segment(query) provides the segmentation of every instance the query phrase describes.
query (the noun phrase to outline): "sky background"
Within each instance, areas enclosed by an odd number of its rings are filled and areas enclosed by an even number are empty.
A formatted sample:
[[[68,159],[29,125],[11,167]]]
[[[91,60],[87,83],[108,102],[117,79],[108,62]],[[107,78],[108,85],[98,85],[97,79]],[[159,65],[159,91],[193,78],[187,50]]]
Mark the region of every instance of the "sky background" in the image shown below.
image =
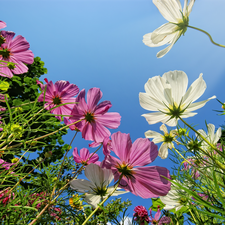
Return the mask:
[[[77,85],[82,91],[83,87],[87,90],[93,87],[99,87],[103,93],[103,100],[109,100],[112,104],[111,112],[119,112],[122,118],[120,127],[116,130],[112,130],[112,133],[119,130],[124,133],[130,133],[132,141],[144,136],[144,132],[148,130],[158,131],[161,124],[149,125],[141,114],[148,113],[139,104],[139,92],[144,92],[144,85],[149,78],[172,70],[183,70],[188,76],[190,85],[202,73],[207,85],[206,91],[199,100],[204,100],[214,95],[221,101],[225,101],[224,96],[224,85],[225,67],[224,63],[225,49],[213,45],[205,34],[194,30],[188,29],[184,36],[182,36],[167,55],[160,59],[156,59],[156,53],[165,47],[150,48],[142,43],[142,37],[167,22],[162,16],[151,0],[16,0],[1,0],[1,15],[0,19],[6,22],[7,26],[4,30],[14,31],[18,35],[22,35],[27,39],[35,56],[40,56],[49,72],[46,76],[42,76],[42,80],[46,77],[54,82],[58,80],[66,80]],[[196,0],[189,18],[189,24],[205,30],[210,33],[215,41],[221,44],[225,44],[224,14],[225,0]],[[214,110],[221,110],[221,105],[215,100],[211,100],[202,108],[197,111],[197,115],[185,120],[190,124],[195,124],[197,129],[205,128],[205,122],[214,124],[217,128],[224,123],[224,118],[218,115]],[[124,200],[128,198],[134,203],[128,212],[132,215],[134,206],[143,205],[149,208],[151,204],[150,199],[142,199],[131,194],[121,195]],[[158,157],[152,164],[165,167],[171,170],[173,164],[169,158],[163,160]],[[80,149],[88,146],[88,142],[81,139],[80,133],[71,147]],[[73,133],[71,132],[64,138],[67,143],[72,139]]]

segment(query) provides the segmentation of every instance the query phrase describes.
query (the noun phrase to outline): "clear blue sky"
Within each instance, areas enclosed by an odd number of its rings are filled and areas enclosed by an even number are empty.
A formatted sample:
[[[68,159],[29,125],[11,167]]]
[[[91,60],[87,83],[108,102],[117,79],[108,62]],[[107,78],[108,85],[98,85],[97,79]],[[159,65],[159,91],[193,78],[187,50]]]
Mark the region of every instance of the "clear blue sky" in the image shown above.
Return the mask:
[[[48,69],[47,79],[52,81],[65,80],[77,84],[81,91],[84,87],[87,91],[90,87],[99,87],[103,93],[103,100],[110,100],[113,105],[111,111],[120,113],[122,117],[121,125],[118,130],[125,133],[130,133],[133,141],[140,137],[144,137],[144,132],[150,129],[158,131],[161,124],[149,125],[141,114],[148,112],[140,107],[138,93],[144,91],[144,85],[150,77],[162,74],[171,70],[184,70],[188,76],[190,85],[202,73],[208,87],[200,100],[207,99],[213,95],[217,96],[219,100],[224,101],[224,86],[225,66],[224,62],[225,50],[211,44],[207,36],[197,31],[189,29],[178,41],[167,55],[160,59],[156,59],[156,53],[163,48],[149,48],[142,43],[143,35],[152,31],[166,22],[151,0],[31,0],[1,0],[1,19],[7,23],[5,30],[14,31],[17,35],[21,34],[27,39],[35,56],[40,56]],[[204,29],[210,33],[216,42],[225,44],[225,31],[224,26],[225,16],[224,12],[225,0],[197,0],[190,15],[190,25]],[[221,106],[216,100],[212,100],[201,109],[197,111],[199,115],[185,120],[191,124],[197,125],[197,129],[205,128],[205,120],[209,123],[213,123],[217,128],[224,123],[223,117],[219,116],[212,110],[218,110]],[[142,204],[147,207],[151,206],[151,201],[142,199],[130,194],[125,194],[122,199],[131,198],[134,206]],[[159,158],[151,165],[166,166],[169,170],[173,165],[169,159],[163,160]],[[72,147],[87,147],[89,143],[82,141],[79,135]],[[69,133],[65,139],[68,143],[73,134]]]

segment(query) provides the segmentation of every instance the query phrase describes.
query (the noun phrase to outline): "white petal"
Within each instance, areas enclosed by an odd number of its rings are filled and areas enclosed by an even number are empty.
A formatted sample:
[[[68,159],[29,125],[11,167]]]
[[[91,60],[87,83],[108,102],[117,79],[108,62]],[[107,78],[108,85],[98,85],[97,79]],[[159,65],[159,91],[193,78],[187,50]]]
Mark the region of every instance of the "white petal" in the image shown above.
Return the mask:
[[[111,195],[113,196],[117,196],[121,194],[125,194],[129,192],[130,191],[122,191],[121,192],[122,188],[117,188],[117,190]],[[109,194],[116,188],[112,187],[109,187],[107,190],[107,194]]]
[[[149,34],[145,34],[143,37],[143,43],[148,46],[151,47],[158,47],[166,44],[171,42],[172,39],[173,41],[174,33],[165,35],[164,34],[164,39],[160,42],[156,44],[152,42],[152,33],[147,33]]]
[[[188,82],[188,78],[185,72],[181,71],[170,71],[166,73],[164,73],[162,77],[166,79],[167,82],[171,85],[172,95],[174,101],[177,105],[177,107],[180,103],[183,96],[184,96],[187,89]]]
[[[147,110],[152,111],[166,111],[164,112],[168,111],[164,104],[163,105],[163,101],[161,101],[158,99],[157,99],[150,97],[148,93],[139,93],[139,100],[141,107]]]
[[[152,32],[151,39],[153,44],[157,44],[162,42],[166,44],[166,43],[170,43],[173,39],[177,30],[177,25],[171,23],[168,23],[164,24]],[[166,42],[164,42],[164,40],[167,36],[169,38],[165,39],[168,41]]]
[[[101,196],[99,195],[90,194],[86,194],[84,200],[90,204],[94,207],[96,208],[97,206],[98,203],[99,205],[101,198]]]
[[[216,144],[219,140],[222,134],[221,127],[219,127],[214,137],[214,142],[212,143]]]
[[[78,191],[84,193],[86,191],[92,191],[94,190],[92,189],[96,187],[89,181],[82,179],[75,179],[77,180],[72,180],[70,183],[70,187],[75,190],[80,190]]]
[[[179,38],[180,37],[180,33],[182,32],[178,31],[174,34],[176,34],[174,37],[174,38],[169,46],[159,52],[158,52],[156,56],[158,57],[156,58],[161,58],[162,57],[169,52],[172,47]]]
[[[182,9],[179,4],[178,4],[176,0],[153,0],[153,2],[156,6],[164,18],[169,21],[174,23],[178,23],[177,22],[180,17],[181,20],[182,16],[181,13]]]
[[[92,163],[88,165],[87,165],[85,169],[85,175],[93,184],[94,185],[97,187],[101,187],[104,181],[104,174],[102,168],[101,168],[97,165]]]
[[[166,124],[163,124],[160,126],[160,130],[164,132],[164,134],[168,134],[168,131],[166,126],[164,125]]]
[[[210,97],[212,98],[208,98],[208,99],[203,101],[190,104],[190,105],[187,110],[188,111],[194,111],[204,106],[209,100],[214,99],[217,97],[215,96]]]
[[[145,137],[148,138],[153,138],[152,142],[156,143],[154,144],[162,142],[164,140],[164,136],[161,134],[157,132],[149,130],[150,131],[145,132]]]
[[[158,156],[162,158],[162,159],[166,159],[168,156],[168,147],[166,143],[163,143],[160,147],[159,149]]]
[[[188,6],[188,11],[187,16],[189,16],[192,10],[193,5],[194,5],[195,0],[190,0],[190,2]]]
[[[204,92],[206,88],[206,84],[202,77],[202,73],[201,75],[200,73],[199,78],[198,78],[193,82],[186,93],[183,98],[183,101],[184,107],[188,105],[198,99]]]

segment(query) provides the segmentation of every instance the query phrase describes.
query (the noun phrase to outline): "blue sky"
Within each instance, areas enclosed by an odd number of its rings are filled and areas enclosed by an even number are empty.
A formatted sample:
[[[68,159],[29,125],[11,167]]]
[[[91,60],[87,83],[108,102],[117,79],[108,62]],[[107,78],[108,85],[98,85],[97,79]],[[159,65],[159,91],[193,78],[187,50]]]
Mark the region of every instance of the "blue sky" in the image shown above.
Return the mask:
[[[189,86],[202,73],[207,85],[206,91],[199,100],[204,100],[214,95],[220,100],[224,102],[224,84],[222,80],[225,75],[225,67],[224,63],[225,49],[212,45],[207,36],[197,31],[189,29],[178,41],[167,55],[160,59],[156,59],[156,53],[165,47],[150,48],[141,43],[143,35],[151,32],[166,22],[151,0],[31,0],[1,0],[1,19],[7,23],[5,30],[13,31],[18,35],[24,36],[30,44],[35,56],[40,56],[48,70],[47,78],[54,81],[61,80],[66,80],[77,85],[81,89],[85,88],[87,90],[92,87],[99,87],[103,93],[103,100],[110,100],[113,105],[110,112],[119,112],[122,117],[121,124],[118,130],[130,134],[133,141],[140,137],[144,137],[144,132],[150,129],[158,131],[161,124],[149,125],[141,115],[148,112],[139,105],[139,92],[144,92],[144,85],[150,77],[160,75],[171,70],[182,70],[187,73],[189,80]],[[204,29],[210,33],[215,41],[221,44],[225,44],[225,30],[221,29],[224,25],[225,16],[224,12],[225,0],[197,0],[190,15],[190,25]],[[212,100],[201,109],[197,111],[199,115],[185,120],[191,124],[195,124],[197,129],[205,128],[205,122],[214,124],[217,128],[224,123],[224,119],[212,110],[220,110],[221,106],[216,100]],[[130,198],[133,202],[130,212],[132,214],[133,207],[141,204],[149,208],[152,202],[148,199],[142,199],[131,194],[127,194],[121,197],[125,199]],[[152,165],[164,166],[170,169],[174,164],[168,159],[163,160],[158,157]],[[87,147],[88,143],[78,136],[72,147]],[[65,140],[69,142],[73,134],[69,132]]]

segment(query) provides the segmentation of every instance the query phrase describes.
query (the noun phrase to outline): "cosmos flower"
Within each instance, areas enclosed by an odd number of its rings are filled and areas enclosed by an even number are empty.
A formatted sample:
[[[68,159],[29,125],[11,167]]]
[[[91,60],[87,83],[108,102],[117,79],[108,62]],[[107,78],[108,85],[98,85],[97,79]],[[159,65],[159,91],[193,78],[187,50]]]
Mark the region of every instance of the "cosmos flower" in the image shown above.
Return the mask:
[[[92,152],[91,154],[88,149],[84,148],[83,147],[80,151],[80,156],[78,153],[78,149],[76,148],[74,148],[73,153],[74,161],[77,163],[82,163],[83,165],[87,165],[93,163],[100,165],[100,162],[98,161],[99,157],[95,152],[92,156]]]
[[[200,129],[197,131],[213,145],[217,146],[217,142],[218,142],[222,134],[221,127],[218,128],[216,132],[215,131],[215,125],[209,123],[208,125],[207,123],[207,127],[208,135],[204,130]],[[205,150],[207,150],[211,148],[205,141],[203,141],[201,137],[199,137],[196,133],[197,138],[201,141],[202,141],[201,143],[201,147]]]
[[[1,67],[1,71],[0,75],[5,77],[9,77],[9,78],[13,77],[13,74],[22,74],[27,72],[28,68],[24,63],[28,64],[32,64],[34,60],[34,56],[31,50],[28,50],[30,46],[26,39],[20,35],[16,36],[13,40],[14,35],[16,34],[13,32],[5,31],[1,31],[1,35],[5,38],[5,42],[1,44],[0,49],[0,60],[2,60],[10,62],[15,63],[15,65],[9,66],[5,63],[6,67]]]
[[[170,210],[175,208],[176,212],[177,211],[183,207],[183,206],[187,204],[188,200],[187,195],[184,191],[181,190],[176,186],[172,184],[171,187],[171,189],[166,196],[160,196],[160,200],[165,204],[164,209],[166,210]],[[177,181],[175,181],[179,183],[181,182]]]
[[[166,159],[168,156],[168,148],[170,149],[174,148],[173,140],[174,141],[176,141],[176,139],[175,139],[177,131],[175,130],[171,130],[169,134],[168,131],[164,123],[160,126],[160,130],[164,132],[164,135],[163,135],[160,133],[154,131],[148,130],[150,131],[145,132],[145,137],[148,138],[153,138],[152,142],[153,141],[156,144],[162,142],[163,142],[160,147],[159,149],[158,156],[159,156],[163,159]]]
[[[85,98],[85,90],[83,89],[76,98],[76,102],[79,102],[74,107],[71,114],[70,121],[74,121],[83,120],[75,125],[80,129],[82,133],[82,137],[86,140],[91,140],[98,143],[103,141],[105,137],[109,137],[111,134],[107,128],[114,129],[118,128],[120,124],[121,117],[119,113],[113,112],[108,112],[112,105],[109,101],[104,101],[98,104],[98,103],[102,97],[102,93],[99,88],[91,88],[87,94],[87,104]]]
[[[151,225],[158,224],[156,225],[170,224],[171,221],[169,217],[164,216],[161,218],[160,219],[161,213],[160,208],[159,206],[157,212],[154,217],[153,219],[152,212],[152,207],[150,210],[150,217],[151,217],[150,221]]]
[[[188,24],[189,24],[189,15],[191,12],[195,0],[190,0],[189,6],[188,4],[188,0],[185,0],[184,3],[183,12],[182,9],[181,4],[179,0],[153,0],[153,2],[160,12],[165,19],[169,21],[168,23],[164,24],[155,30],[151,33],[149,33],[143,36],[143,43],[148,46],[151,47],[156,47],[161,46],[166,44],[170,45],[156,54],[159,59],[169,52],[172,47],[180,37],[180,36],[186,32]]]
[[[95,164],[91,163],[92,164],[87,165],[85,169],[85,175],[89,180],[80,179],[72,180],[70,183],[70,187],[73,189],[79,191],[77,192],[85,193],[85,197],[84,200],[93,206],[96,207],[100,200],[104,200],[107,196],[109,194],[114,190],[114,187],[109,187],[109,185],[113,179],[113,175],[111,170],[103,168]],[[116,195],[127,193],[126,191],[120,191],[120,188],[116,188],[118,189],[111,195],[114,196],[118,196]]]
[[[41,94],[38,99],[39,103],[45,100],[45,106],[47,110],[48,110],[52,109],[50,113],[61,115],[70,115],[71,111],[71,109],[75,104],[75,99],[73,96],[77,95],[79,91],[79,89],[75,84],[71,84],[67,81],[62,80],[58,81],[54,84],[51,80],[49,83],[47,79],[44,80],[48,83],[44,85],[38,81],[36,82],[40,85],[43,92]],[[56,108],[53,108],[64,103],[72,103],[60,106]],[[60,118],[60,115],[55,117]]]
[[[166,177],[170,179],[169,171],[165,168],[156,166],[145,166],[154,161],[158,154],[157,147],[154,143],[145,138],[139,138],[132,144],[129,134],[119,132],[112,134],[112,141],[111,146],[113,151],[119,159],[110,155],[107,156],[105,160],[105,166],[113,171],[115,183],[120,177],[122,174],[122,178],[119,186],[130,192],[143,198],[148,198],[162,196],[167,194],[170,189],[170,182],[161,176]]]
[[[158,76],[149,79],[145,85],[145,89],[146,93],[139,93],[139,97],[140,105],[145,109],[151,111],[156,111],[152,113],[143,114],[149,124],[154,124],[160,122],[167,124],[169,126],[176,126],[179,118],[185,118],[192,117],[198,113],[191,112],[202,107],[210,100],[216,98],[215,96],[203,101],[194,103],[204,92],[206,88],[206,84],[202,77],[202,73],[192,84],[187,91],[188,82],[188,78],[185,72],[181,71],[168,71],[170,72],[164,73],[162,77]]]

